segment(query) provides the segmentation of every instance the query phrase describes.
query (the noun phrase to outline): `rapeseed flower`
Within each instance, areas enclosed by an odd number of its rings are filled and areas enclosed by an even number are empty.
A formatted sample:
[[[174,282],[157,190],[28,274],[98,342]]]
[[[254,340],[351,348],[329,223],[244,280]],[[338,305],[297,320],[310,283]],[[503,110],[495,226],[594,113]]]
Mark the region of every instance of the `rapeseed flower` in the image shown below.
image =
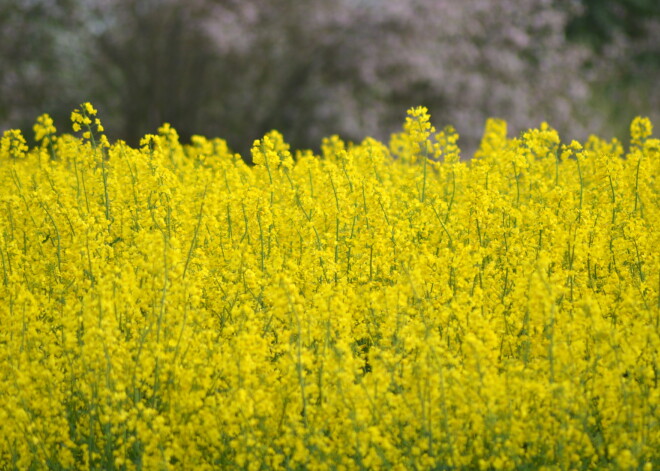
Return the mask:
[[[659,143],[647,118],[634,119],[628,150],[618,140],[564,143],[548,124],[509,138],[504,120],[488,120],[480,149],[471,161],[461,161],[457,132],[449,126],[436,133],[426,108],[412,108],[402,130],[386,145],[371,139],[351,144],[336,136],[323,140],[320,154],[293,150],[275,130],[254,142],[250,167],[221,140],[194,136],[190,145],[182,144],[175,129],[166,124],[133,148],[121,141],[110,145],[94,107],[85,103],[72,113],[73,135],[58,135],[49,116],[40,116],[34,129],[38,146],[30,149],[19,131],[5,131],[0,148],[0,467],[11,469],[503,469],[652,469],[660,458],[658,364],[660,305],[660,208],[658,204]]]

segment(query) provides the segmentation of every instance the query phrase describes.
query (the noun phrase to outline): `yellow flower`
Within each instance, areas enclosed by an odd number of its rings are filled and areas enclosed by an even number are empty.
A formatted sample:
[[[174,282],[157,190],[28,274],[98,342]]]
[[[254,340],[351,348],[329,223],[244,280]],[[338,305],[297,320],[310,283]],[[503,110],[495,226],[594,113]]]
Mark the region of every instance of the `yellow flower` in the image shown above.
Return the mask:
[[[253,146],[254,167],[246,164],[220,139],[193,137],[187,145],[167,123],[132,148],[123,142],[110,143],[92,105],[84,104],[71,114],[76,136],[58,135],[46,114],[34,126],[37,145],[30,149],[19,130],[5,132],[0,141],[0,430],[0,468],[94,468],[249,469],[297,467],[307,469],[408,468],[515,469],[528,467],[651,470],[660,449],[656,371],[659,266],[658,147],[645,120],[633,122],[633,144],[626,155],[620,142],[594,138],[561,146],[558,134],[546,124],[508,139],[504,120],[489,121],[476,159],[461,161],[457,132],[450,126],[435,134],[426,108],[411,109],[403,131],[392,137],[389,147],[370,138],[355,144],[333,136],[322,141],[321,152],[293,151],[278,132],[269,132]]]

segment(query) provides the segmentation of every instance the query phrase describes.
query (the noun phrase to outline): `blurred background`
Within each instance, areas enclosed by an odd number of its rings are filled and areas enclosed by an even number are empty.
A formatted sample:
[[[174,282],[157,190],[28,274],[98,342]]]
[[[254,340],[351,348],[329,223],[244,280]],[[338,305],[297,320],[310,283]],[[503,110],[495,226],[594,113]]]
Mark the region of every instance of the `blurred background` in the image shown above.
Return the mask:
[[[48,112],[61,133],[70,131],[69,114],[82,101],[91,101],[99,110],[109,137],[136,144],[144,133],[153,133],[164,121],[173,124],[185,141],[195,134],[225,138],[233,149],[247,156],[252,141],[272,129],[279,129],[294,147],[318,149],[322,137],[337,133],[348,140],[360,140],[367,135],[386,140],[391,132],[399,130],[409,106],[427,105],[437,128],[451,123],[458,129],[465,157],[477,147],[486,117],[502,117],[509,122],[510,136],[546,120],[566,139],[583,138],[592,133],[627,140],[629,123],[636,114],[647,115],[660,127],[660,0],[125,0],[0,0],[0,131],[18,127],[29,137],[36,116]]]

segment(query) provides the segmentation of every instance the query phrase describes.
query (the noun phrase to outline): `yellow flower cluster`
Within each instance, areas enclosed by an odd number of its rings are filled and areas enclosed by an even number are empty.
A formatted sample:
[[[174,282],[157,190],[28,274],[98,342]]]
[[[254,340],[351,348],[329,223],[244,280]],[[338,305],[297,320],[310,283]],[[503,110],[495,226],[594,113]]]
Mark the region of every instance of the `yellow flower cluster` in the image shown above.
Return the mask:
[[[40,145],[28,150],[19,132],[4,133],[0,156],[0,469],[308,469],[312,470],[407,469],[551,470],[586,469],[650,470],[660,465],[660,180],[660,140],[652,138],[650,121],[638,118],[631,125],[632,144],[627,152],[617,140],[565,144],[547,124],[510,139],[503,121],[489,120],[480,150],[472,161],[460,161],[456,132],[450,127],[436,134],[425,108],[411,110],[403,131],[388,146],[369,138],[356,145],[334,137],[323,140],[321,155],[291,150],[278,132],[271,132],[253,145],[254,166],[248,166],[220,140],[193,136],[190,145],[182,145],[175,130],[166,125],[133,148],[120,141],[109,145],[94,109],[86,104],[72,114],[75,135],[57,135],[48,117],[41,117],[35,129]]]
[[[25,156],[25,155],[29,149],[25,139],[20,130],[8,130],[3,133],[3,135],[0,141],[0,154],[4,158],[19,159]]]

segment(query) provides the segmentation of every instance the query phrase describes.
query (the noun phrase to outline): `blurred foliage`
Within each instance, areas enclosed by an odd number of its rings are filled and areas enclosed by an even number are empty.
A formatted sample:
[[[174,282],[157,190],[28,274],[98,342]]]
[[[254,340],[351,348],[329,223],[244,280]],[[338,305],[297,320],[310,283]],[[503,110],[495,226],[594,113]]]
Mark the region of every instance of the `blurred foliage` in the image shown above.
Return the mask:
[[[585,41],[595,49],[600,50],[607,44],[613,42],[616,34],[622,34],[631,39],[639,39],[648,34],[645,25],[649,18],[655,17],[656,19],[660,17],[660,3],[656,0],[581,0],[582,13],[574,16],[567,25],[567,34],[569,39]],[[656,55],[655,60],[659,59]]]
[[[627,132],[627,123],[639,114],[648,115],[657,120],[660,112],[660,88],[657,84],[660,80],[660,3],[656,0],[580,0],[580,13],[573,16],[566,28],[568,38],[572,41],[587,44],[593,52],[593,56],[587,65],[598,71],[598,77],[592,84],[592,96],[591,107],[606,118],[601,132],[622,136]]]
[[[110,136],[136,144],[136,139],[169,121],[185,140],[194,134],[226,137],[232,147],[246,156],[253,140],[277,127],[296,148],[312,147],[324,136],[335,132],[351,140],[367,135],[383,139],[398,128],[404,110],[419,103],[428,106],[438,125],[456,124],[467,156],[477,145],[487,116],[507,118],[514,132],[547,119],[569,138],[579,138],[590,132],[616,131],[631,120],[629,114],[653,114],[660,100],[652,85],[658,67],[640,57],[658,58],[656,2],[649,0],[560,1],[553,0],[485,0],[337,1],[253,0],[0,0],[0,130],[15,126],[29,131],[36,116],[48,111],[60,129],[68,128],[68,110],[89,99],[99,107]]]
[[[59,121],[66,116],[78,100],[76,92],[81,90],[80,75],[77,70],[81,56],[76,49],[75,40],[71,41],[75,34],[75,22],[70,14],[78,2],[74,0],[48,1],[22,1],[0,0],[0,128],[29,126],[36,117],[47,110]]]

